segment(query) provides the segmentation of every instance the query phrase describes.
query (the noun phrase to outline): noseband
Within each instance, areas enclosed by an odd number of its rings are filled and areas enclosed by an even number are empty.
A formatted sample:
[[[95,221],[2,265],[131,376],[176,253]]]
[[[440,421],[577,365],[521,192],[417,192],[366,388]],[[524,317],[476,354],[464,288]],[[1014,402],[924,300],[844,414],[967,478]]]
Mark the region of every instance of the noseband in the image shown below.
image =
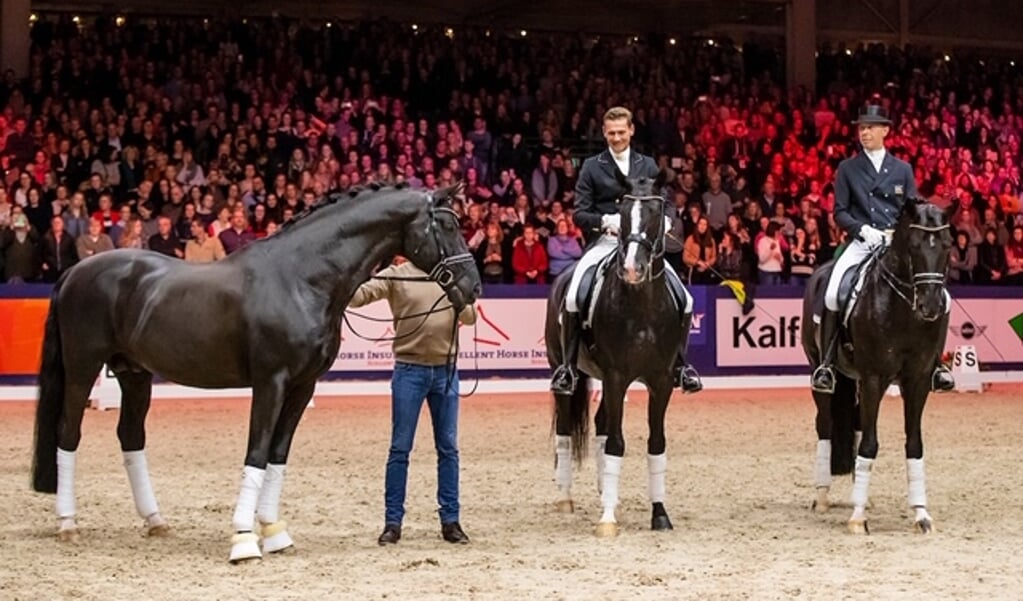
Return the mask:
[[[644,275],[640,283],[648,279],[655,280],[663,276],[664,270],[664,263],[662,262],[658,271],[654,272],[654,263],[659,259],[663,258],[665,252],[664,235],[658,235],[651,241],[645,231],[623,237],[619,233],[619,242],[617,251],[618,257],[617,267],[619,276],[623,276],[624,251],[630,243],[636,243],[648,250],[648,259],[645,264]],[[639,202],[651,200],[657,200],[661,202],[661,209],[658,224],[663,229],[664,213],[664,197],[659,195],[636,196],[636,195],[627,194],[622,196],[623,201],[630,201]]]
[[[909,264],[912,281],[906,282],[893,273],[882,261],[878,261],[882,278],[896,293],[900,297],[910,305],[913,311],[917,311],[919,288],[926,285],[939,286],[944,291],[946,274],[935,272],[914,272],[912,255],[909,255]],[[939,232],[950,228],[949,224],[934,226],[926,226],[911,224],[910,228],[932,233]],[[912,295],[911,299],[902,289],[908,289]]]

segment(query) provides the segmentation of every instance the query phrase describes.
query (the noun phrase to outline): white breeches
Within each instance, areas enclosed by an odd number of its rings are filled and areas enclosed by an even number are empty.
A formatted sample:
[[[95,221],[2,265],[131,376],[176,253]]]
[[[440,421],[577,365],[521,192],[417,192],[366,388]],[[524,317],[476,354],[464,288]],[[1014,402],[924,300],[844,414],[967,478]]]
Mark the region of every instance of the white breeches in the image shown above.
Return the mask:
[[[577,302],[579,288],[582,276],[591,266],[595,265],[615,251],[619,240],[616,236],[604,234],[599,238],[597,242],[586,251],[577,264],[574,271],[566,294],[565,303],[566,310],[571,313],[579,313],[579,308]],[[691,313],[693,309],[693,299],[687,288],[683,284],[682,288],[685,294],[685,313]],[[665,264],[665,277],[680,278],[669,265]]]

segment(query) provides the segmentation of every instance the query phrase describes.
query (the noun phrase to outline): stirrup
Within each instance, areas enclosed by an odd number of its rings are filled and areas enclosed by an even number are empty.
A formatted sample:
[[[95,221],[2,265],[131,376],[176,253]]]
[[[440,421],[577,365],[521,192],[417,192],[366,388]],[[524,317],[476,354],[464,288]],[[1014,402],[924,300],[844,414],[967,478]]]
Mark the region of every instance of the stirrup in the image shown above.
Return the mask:
[[[948,369],[942,365],[934,369],[931,380],[931,390],[937,392],[948,392],[955,389],[955,382],[954,377]]]
[[[835,393],[836,377],[833,369],[830,365],[822,364],[815,369],[811,377],[811,387],[813,391],[830,394]]]
[[[702,380],[695,368],[688,364],[684,364],[679,373],[678,384],[682,391],[689,394],[700,392],[703,388]]]
[[[573,368],[570,365],[564,364],[557,367],[552,376],[550,387],[551,391],[558,394],[572,394],[576,389],[578,382],[578,376]]]

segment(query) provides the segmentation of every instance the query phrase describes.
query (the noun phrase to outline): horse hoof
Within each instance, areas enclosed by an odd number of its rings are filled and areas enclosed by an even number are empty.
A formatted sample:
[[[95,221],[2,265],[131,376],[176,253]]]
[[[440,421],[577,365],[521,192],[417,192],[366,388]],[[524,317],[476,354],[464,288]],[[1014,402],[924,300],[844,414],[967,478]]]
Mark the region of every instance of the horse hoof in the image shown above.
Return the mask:
[[[869,528],[866,520],[853,519],[848,521],[848,530],[851,534],[855,534],[859,535],[864,534],[869,534]]]
[[[261,559],[262,555],[258,544],[259,538],[256,534],[249,532],[235,534],[232,538],[232,547],[229,559],[230,563],[237,564],[243,561]]]
[[[923,534],[931,534],[934,530],[934,525],[932,519],[923,519],[915,522],[915,527],[918,533]]]
[[[673,530],[673,526],[668,515],[660,515],[652,517],[651,529],[655,531],[669,531]]]
[[[613,522],[601,522],[596,526],[595,533],[598,538],[612,538],[618,535],[619,531],[617,523]]]
[[[161,524],[158,524],[148,527],[146,534],[147,537],[167,537],[171,535],[171,530],[169,525],[165,523]]]
[[[272,524],[266,525],[262,527],[263,543],[263,550],[268,553],[281,553],[294,547],[294,543],[286,529],[287,524],[283,521],[279,521]]]
[[[824,514],[828,512],[830,508],[830,504],[826,501],[816,500],[812,504],[812,508],[815,513],[820,514]]]
[[[74,528],[63,529],[58,532],[58,539],[60,542],[71,543],[76,543],[80,540],[80,535],[79,531],[76,527]]]
[[[574,512],[574,504],[572,500],[560,500],[556,502],[556,511],[559,513],[564,513],[568,514]]]

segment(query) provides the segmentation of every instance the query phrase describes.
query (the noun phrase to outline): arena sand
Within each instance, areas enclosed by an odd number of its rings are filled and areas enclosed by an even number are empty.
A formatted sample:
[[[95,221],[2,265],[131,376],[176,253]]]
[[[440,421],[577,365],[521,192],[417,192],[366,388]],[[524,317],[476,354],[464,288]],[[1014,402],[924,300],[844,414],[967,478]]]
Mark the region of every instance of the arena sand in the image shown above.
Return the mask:
[[[227,563],[231,518],[243,457],[248,405],[245,401],[156,401],[149,419],[149,458],[158,500],[175,533],[170,539],[145,539],[134,511],[116,440],[117,412],[88,412],[79,457],[78,490],[81,542],[69,545],[56,541],[52,496],[31,493],[29,486],[32,404],[0,404],[0,599],[155,600],[250,599],[1021,599],[1021,533],[1023,388],[1001,386],[986,393],[931,396],[924,423],[929,497],[938,532],[926,538],[913,532],[906,502],[901,400],[888,397],[881,408],[881,451],[872,482],[871,536],[855,537],[846,533],[847,505],[819,517],[810,510],[814,410],[807,390],[714,392],[674,399],[668,415],[668,508],[676,528],[670,533],[650,532],[645,469],[645,395],[635,393],[626,408],[627,447],[619,515],[623,533],[614,540],[596,540],[591,532],[599,514],[593,462],[589,458],[576,473],[576,514],[554,514],[553,460],[548,395],[477,395],[463,401],[461,426],[463,523],[473,544],[457,548],[440,541],[435,511],[435,459],[428,417],[424,414],[412,460],[404,538],[396,547],[379,548],[375,541],[382,524],[382,487],[389,432],[389,405],[385,397],[319,398],[299,429],[285,485],[281,512],[298,544],[295,552],[236,567]],[[850,484],[844,477],[834,486],[833,499],[846,502]]]

